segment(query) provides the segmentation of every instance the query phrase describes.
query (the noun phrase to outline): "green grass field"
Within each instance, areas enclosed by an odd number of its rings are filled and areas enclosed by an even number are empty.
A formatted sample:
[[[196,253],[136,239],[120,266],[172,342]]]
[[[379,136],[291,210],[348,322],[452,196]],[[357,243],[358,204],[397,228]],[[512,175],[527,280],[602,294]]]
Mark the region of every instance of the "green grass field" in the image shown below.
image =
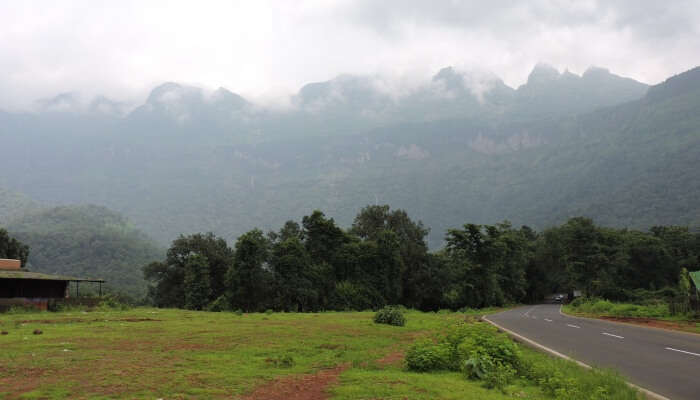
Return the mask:
[[[85,399],[142,398],[147,399],[274,398],[274,392],[281,398],[384,399],[498,399],[514,398],[543,399],[553,398],[532,382],[519,377],[505,392],[486,388],[478,381],[467,380],[458,372],[415,373],[407,371],[403,361],[403,353],[415,340],[435,335],[469,317],[466,313],[436,313],[406,312],[407,324],[403,327],[374,324],[371,312],[283,313],[235,314],[141,308],[125,311],[114,311],[0,314],[0,330],[8,332],[0,337],[0,399]],[[315,385],[322,396],[295,397],[287,394],[306,390]],[[313,374],[326,374],[327,379],[314,381]],[[37,328],[42,334],[32,334]]]

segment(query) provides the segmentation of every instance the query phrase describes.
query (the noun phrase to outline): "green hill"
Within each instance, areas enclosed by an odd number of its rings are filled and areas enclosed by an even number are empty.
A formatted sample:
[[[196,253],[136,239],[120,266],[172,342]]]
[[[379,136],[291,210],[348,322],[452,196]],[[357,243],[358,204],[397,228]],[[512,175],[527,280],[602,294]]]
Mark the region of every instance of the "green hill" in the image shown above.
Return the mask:
[[[13,218],[28,212],[36,211],[40,208],[39,204],[28,197],[20,193],[8,190],[4,188],[0,187],[0,224],[5,223]]]
[[[105,278],[107,287],[138,297],[145,295],[146,285],[142,277],[141,266],[163,257],[163,251],[142,233],[131,226],[124,217],[103,207],[93,206],[58,207],[29,214],[12,221],[7,227],[12,236],[31,247],[27,268],[33,271],[85,277]]]

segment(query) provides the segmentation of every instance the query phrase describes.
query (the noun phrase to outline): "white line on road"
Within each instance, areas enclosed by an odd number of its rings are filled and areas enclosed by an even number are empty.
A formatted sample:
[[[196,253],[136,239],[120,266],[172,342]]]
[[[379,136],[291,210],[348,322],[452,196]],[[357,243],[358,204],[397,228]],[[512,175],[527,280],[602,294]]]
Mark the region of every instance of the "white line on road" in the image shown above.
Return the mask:
[[[522,315],[525,317],[529,317],[529,313],[534,310],[534,309],[538,307],[539,306],[535,306],[531,308],[530,309]]]
[[[675,349],[674,348],[666,347],[665,349],[678,352],[687,354],[700,357],[700,354],[687,351]]]
[[[552,322],[552,320],[550,319],[545,318],[544,320],[548,322]]]
[[[570,324],[567,324],[568,327],[576,328],[580,329],[582,327],[574,325]]]
[[[624,339],[624,337],[622,336],[611,334],[606,332],[602,332],[603,335],[605,335],[613,337],[620,339]]]

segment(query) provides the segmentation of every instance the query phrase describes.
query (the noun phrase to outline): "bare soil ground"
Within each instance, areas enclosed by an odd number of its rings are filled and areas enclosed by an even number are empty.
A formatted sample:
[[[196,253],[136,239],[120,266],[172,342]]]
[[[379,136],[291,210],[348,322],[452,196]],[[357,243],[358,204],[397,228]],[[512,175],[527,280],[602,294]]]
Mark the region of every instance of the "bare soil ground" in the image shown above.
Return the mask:
[[[252,393],[244,397],[244,400],[324,400],[329,398],[327,391],[331,386],[337,383],[339,375],[349,366],[347,364],[330,369],[322,370],[315,374],[310,374],[280,378],[273,381],[268,384],[259,387]]]

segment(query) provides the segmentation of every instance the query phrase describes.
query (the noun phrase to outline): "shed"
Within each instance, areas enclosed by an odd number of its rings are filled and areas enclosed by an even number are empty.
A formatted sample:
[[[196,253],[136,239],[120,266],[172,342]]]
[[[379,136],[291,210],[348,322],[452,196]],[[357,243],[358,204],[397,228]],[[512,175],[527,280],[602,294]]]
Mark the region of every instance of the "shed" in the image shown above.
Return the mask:
[[[101,292],[101,286],[104,281],[103,279],[81,278],[69,276],[55,275],[27,271],[21,268],[19,260],[0,259],[0,307],[9,307],[15,305],[33,305],[41,309],[46,309],[50,300],[68,298],[69,294],[68,290],[70,282],[76,282],[76,298],[78,294],[79,282],[94,282],[99,283]]]

